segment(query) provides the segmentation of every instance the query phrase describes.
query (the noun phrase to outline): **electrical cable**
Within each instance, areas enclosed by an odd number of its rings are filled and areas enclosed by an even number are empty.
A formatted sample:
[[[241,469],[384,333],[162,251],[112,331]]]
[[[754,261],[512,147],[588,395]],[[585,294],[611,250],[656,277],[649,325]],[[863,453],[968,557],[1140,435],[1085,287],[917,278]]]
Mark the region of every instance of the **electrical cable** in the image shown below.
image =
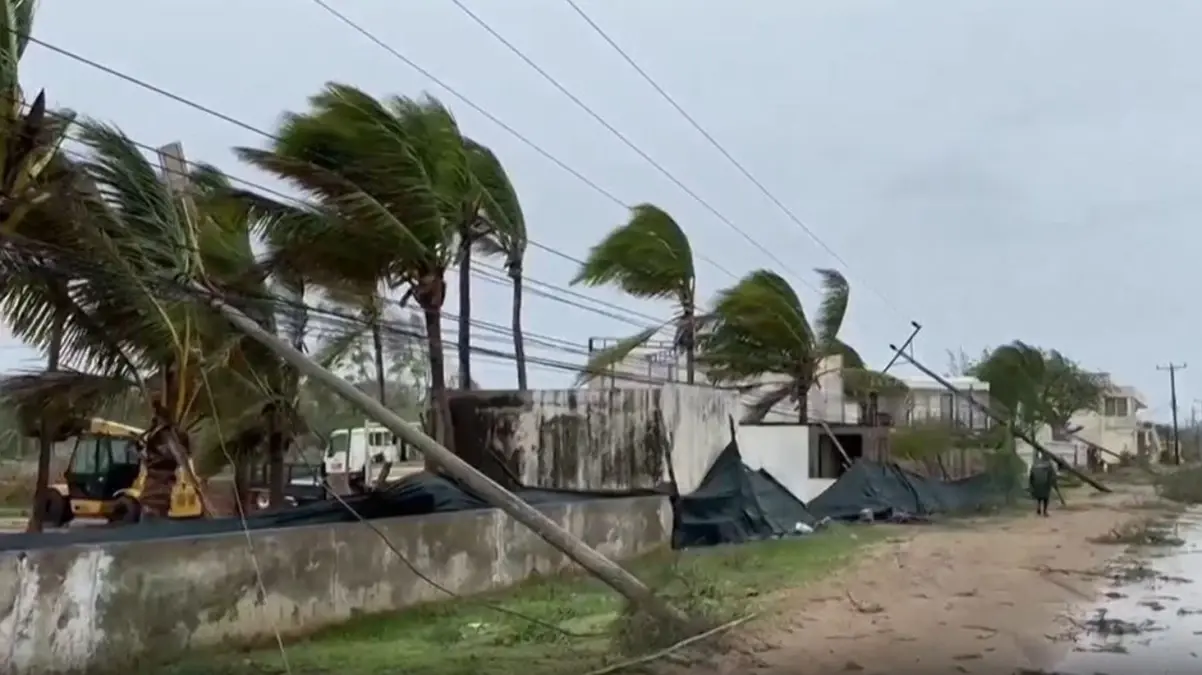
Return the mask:
[[[694,201],[740,235],[749,243],[778,265],[782,271],[788,272],[804,285],[817,292],[818,288],[792,271],[790,267],[770,250],[719,211],[708,201],[686,185],[670,171],[626,136],[530,57],[506,38],[460,0],[449,0],[473,21],[487,32],[555,88],[625,145],[637,154]],[[325,0],[312,0],[323,4]]]
[[[596,33],[649,85],[722,155],[733,166],[782,212],[791,221],[800,228],[817,244],[850,272],[850,265],[814,231],[808,226],[786,205],[767,188],[744,164],[739,161],[642,67],[634,59],[629,52],[619,45],[580,5],[576,0],[564,0],[579,17]],[[866,287],[899,316],[895,305],[873,287]],[[458,5],[460,0],[451,0]]]

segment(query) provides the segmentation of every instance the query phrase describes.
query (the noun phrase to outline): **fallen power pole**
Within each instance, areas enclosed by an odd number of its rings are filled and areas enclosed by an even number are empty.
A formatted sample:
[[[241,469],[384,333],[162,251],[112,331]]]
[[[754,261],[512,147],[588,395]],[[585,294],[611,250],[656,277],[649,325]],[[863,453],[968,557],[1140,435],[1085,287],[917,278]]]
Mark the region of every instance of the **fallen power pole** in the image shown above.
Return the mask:
[[[945,379],[893,345],[889,348],[925,375],[931,378],[939,384],[950,391],[954,396],[966,399],[971,405],[998,423],[1006,427],[1012,435],[1028,444],[1036,451],[1049,458],[1062,469],[1071,474],[1076,476],[1089,485],[1102,492],[1111,492],[1110,488],[1081,472],[1057,455],[1049,451],[1031,436],[1016,428],[1006,419],[972,397],[966,397],[953,385]]]
[[[687,617],[657,596],[636,577],[583,542],[542,513],[496,483],[420,430],[393,413],[376,400],[265,330],[259,324],[200,285],[194,283],[194,289],[206,297],[208,303],[238,329],[267,348],[306,376],[320,382],[441,466],[451,475],[460,480],[492,505],[526,526],[548,543],[632,602],[658,617],[675,621]]]

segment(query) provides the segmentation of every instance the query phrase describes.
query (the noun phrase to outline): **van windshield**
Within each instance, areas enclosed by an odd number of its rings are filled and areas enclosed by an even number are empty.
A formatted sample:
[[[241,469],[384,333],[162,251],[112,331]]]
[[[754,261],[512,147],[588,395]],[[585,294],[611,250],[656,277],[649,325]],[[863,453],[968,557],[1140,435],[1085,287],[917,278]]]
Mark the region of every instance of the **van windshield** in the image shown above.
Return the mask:
[[[329,447],[326,456],[332,458],[349,451],[350,441],[350,435],[347,433],[336,433],[331,435],[329,442]]]

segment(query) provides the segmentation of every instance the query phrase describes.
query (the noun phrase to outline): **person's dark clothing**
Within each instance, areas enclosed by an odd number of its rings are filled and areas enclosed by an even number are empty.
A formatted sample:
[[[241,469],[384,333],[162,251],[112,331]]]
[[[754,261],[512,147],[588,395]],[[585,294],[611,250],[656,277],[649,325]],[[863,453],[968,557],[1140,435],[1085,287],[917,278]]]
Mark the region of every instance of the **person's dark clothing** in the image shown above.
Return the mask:
[[[1041,458],[1033,464],[1029,474],[1029,489],[1037,504],[1037,513],[1046,516],[1051,494],[1056,487],[1057,475],[1055,467],[1051,462]]]

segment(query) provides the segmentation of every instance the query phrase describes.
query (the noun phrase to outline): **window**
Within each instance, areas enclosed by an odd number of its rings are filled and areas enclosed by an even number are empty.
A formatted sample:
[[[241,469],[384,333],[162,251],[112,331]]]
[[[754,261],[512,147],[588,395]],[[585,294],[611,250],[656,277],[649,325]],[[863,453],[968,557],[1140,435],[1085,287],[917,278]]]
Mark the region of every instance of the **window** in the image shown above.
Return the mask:
[[[1129,415],[1128,408],[1128,399],[1125,397],[1108,396],[1104,398],[1104,415],[1108,417],[1126,417]]]
[[[939,394],[939,419],[945,421],[954,421],[955,417],[955,397],[952,393]]]
[[[336,432],[330,436],[327,457],[332,458],[349,451],[350,441],[349,433],[343,432],[340,433]]]
[[[70,471],[76,474],[91,475],[100,472],[100,439],[95,436],[84,435],[77,438],[75,451],[71,459]]]

